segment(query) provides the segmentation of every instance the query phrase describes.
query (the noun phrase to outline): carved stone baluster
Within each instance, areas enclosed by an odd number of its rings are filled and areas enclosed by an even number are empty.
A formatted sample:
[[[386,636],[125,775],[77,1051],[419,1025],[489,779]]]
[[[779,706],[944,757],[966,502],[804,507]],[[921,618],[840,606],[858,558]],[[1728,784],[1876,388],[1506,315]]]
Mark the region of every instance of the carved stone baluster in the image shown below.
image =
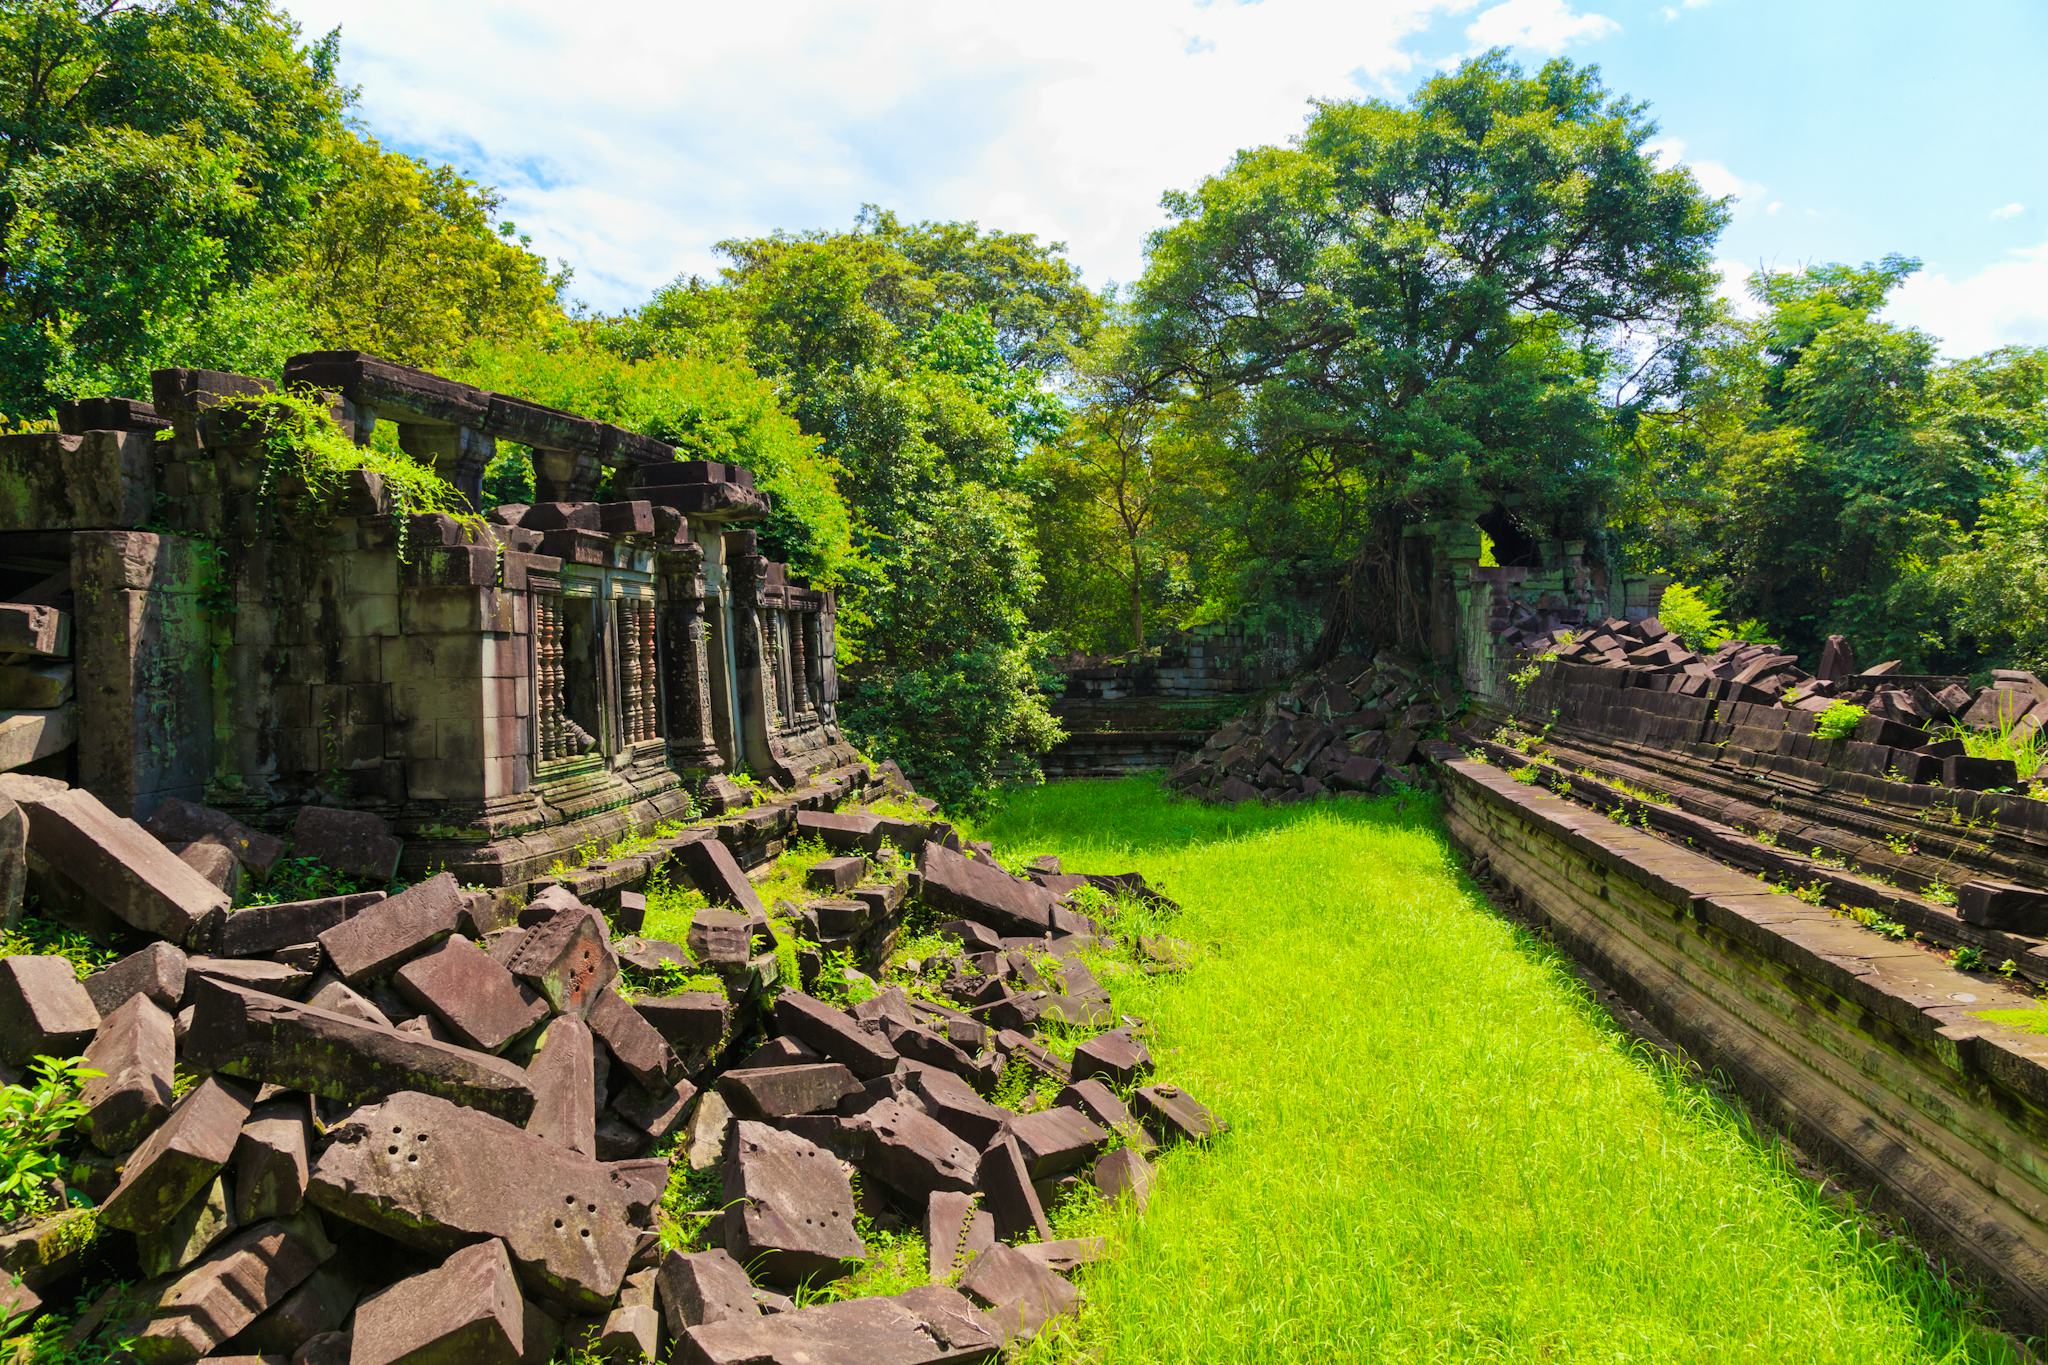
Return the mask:
[[[640,712],[642,722],[640,739],[651,740],[659,736],[659,702],[660,698],[656,607],[650,599],[639,602],[637,646],[640,655],[642,698]]]
[[[545,763],[564,757],[567,751],[563,722],[565,673],[561,606],[559,598],[549,594],[537,594],[534,598],[536,714],[541,762]]]

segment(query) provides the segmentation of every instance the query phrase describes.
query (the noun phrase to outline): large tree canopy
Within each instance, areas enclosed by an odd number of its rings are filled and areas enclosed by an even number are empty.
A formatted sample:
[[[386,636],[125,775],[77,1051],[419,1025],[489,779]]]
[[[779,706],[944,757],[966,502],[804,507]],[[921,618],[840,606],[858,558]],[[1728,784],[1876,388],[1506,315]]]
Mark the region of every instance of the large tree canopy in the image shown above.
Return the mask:
[[[1496,51],[1429,82],[1404,106],[1378,101],[1322,105],[1295,146],[1242,152],[1226,172],[1165,201],[1175,221],[1155,235],[1138,295],[1142,340],[1161,375],[1238,398],[1233,506],[1266,571],[1247,585],[1254,595],[1301,594],[1352,627],[1383,628],[1403,526],[1510,500],[1526,515],[1557,522],[1594,513],[1611,475],[1607,423],[1663,395],[1678,345],[1705,322],[1714,278],[1709,248],[1726,214],[1682,168],[1661,168],[1644,147],[1655,131],[1641,106],[1608,94],[1594,70],[1556,60],[1531,78]]]

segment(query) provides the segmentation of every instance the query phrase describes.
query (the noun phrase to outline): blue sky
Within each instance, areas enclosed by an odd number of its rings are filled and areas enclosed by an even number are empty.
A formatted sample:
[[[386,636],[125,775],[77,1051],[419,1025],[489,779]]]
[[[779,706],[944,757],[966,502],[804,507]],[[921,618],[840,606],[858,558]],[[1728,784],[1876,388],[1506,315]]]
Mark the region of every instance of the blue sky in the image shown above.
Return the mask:
[[[2020,0],[1280,0],[1038,0],[1029,6],[962,0],[780,0],[764,5],[649,4],[612,0],[285,0],[310,35],[341,24],[344,78],[362,88],[358,117],[389,145],[453,164],[503,189],[507,211],[546,253],[575,267],[574,295],[601,309],[629,307],[675,276],[716,270],[715,242],[777,228],[845,227],[865,200],[917,217],[970,218],[1063,241],[1095,284],[1135,277],[1162,190],[1194,184],[1241,146],[1283,141],[1301,128],[1309,99],[1404,95],[1433,71],[1496,43],[1533,65],[1556,53],[1600,64],[1609,86],[1652,105],[1662,155],[1686,161],[1709,189],[1739,199],[1719,252],[1731,293],[1747,269],[1908,253],[1927,265],[1898,295],[1892,314],[1936,333],[1956,355],[2012,342],[2048,343],[2048,86],[2048,3]]]

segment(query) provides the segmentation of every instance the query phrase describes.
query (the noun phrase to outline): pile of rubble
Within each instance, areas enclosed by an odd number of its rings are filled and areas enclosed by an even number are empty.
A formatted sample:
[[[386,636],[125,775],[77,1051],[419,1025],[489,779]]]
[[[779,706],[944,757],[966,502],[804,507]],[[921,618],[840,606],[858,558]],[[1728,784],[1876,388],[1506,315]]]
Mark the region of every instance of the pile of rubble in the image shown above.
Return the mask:
[[[1206,799],[1233,803],[1257,797],[1286,803],[1334,792],[1373,792],[1388,780],[1414,781],[1423,738],[1458,706],[1456,685],[1384,650],[1378,656],[1346,655],[1319,669],[1234,719],[1171,769],[1168,782],[1174,789]]]
[[[1076,908],[1103,893],[1155,896],[1138,878],[1075,877],[1046,862],[1017,878],[943,824],[796,807],[793,830],[834,850],[806,876],[819,893],[799,919],[818,934],[795,982],[778,975],[794,957],[732,852],[712,834],[677,847],[674,862],[707,898],[681,945],[638,935],[632,892],[611,919],[558,885],[518,902],[462,889],[446,872],[404,889],[231,909],[220,881],[140,827],[60,783],[9,777],[33,890],[101,916],[136,949],[82,982],[65,957],[0,957],[0,1061],[17,1070],[37,1057],[86,1057],[82,1150],[67,1175],[87,1199],[0,1230],[4,1309],[24,1322],[104,1278],[118,1281],[69,1326],[66,1342],[126,1339],[145,1363],[236,1357],[284,1362],[537,1361],[587,1346],[610,1358],[734,1362],[984,1360],[1077,1303],[1066,1273],[1100,1248],[1052,1239],[1046,1209],[1080,1189],[1145,1202],[1156,1146],[1210,1137],[1221,1125],[1177,1087],[1154,1083],[1139,1021],[1118,1020],[1079,952],[1111,942]],[[929,1284],[901,1294],[798,1306],[791,1296],[858,1271],[867,1229],[921,1231],[930,1249]],[[172,802],[151,824],[260,877],[284,844],[205,807]],[[918,962],[915,993],[883,988],[842,963],[886,961],[912,906],[957,944]],[[1065,1061],[1033,1035],[1041,1022],[1096,1032]],[[396,862],[374,829],[358,828],[336,857]],[[668,964],[717,978],[717,988],[653,993]],[[859,980],[851,1010],[820,1000]],[[1021,1113],[992,1099],[1031,1094]]]
[[[1798,657],[1770,644],[1731,640],[1706,653],[1688,648],[1655,617],[1637,621],[1612,619],[1574,628],[1511,628],[1501,642],[1527,662],[1554,660],[1564,665],[1628,671],[1632,683],[1725,703],[1745,703],[1820,714],[1843,703],[1865,708],[1854,737],[1940,761],[1953,758],[1942,781],[1980,789],[2013,785],[2017,778],[2010,760],[1969,758],[1961,739],[1934,734],[1956,724],[1971,730],[2009,733],[2016,747],[2048,728],[2048,684],[2025,670],[1994,670],[1989,686],[1973,689],[1961,677],[1907,675],[1895,659],[1859,670],[1853,648],[1843,636],[1829,636],[1812,673],[1801,667]]]

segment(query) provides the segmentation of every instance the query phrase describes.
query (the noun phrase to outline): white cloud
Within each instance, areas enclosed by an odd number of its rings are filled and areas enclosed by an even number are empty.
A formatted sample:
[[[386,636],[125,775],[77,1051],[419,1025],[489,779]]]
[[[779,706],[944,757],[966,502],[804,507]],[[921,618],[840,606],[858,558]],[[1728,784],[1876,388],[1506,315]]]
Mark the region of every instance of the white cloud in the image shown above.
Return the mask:
[[[1644,150],[1667,166],[1683,163],[1691,172],[1703,191],[1714,197],[1734,197],[1737,211],[1763,202],[1767,187],[1759,183],[1745,179],[1717,160],[1687,157],[1685,141],[1674,137],[1660,137],[1647,143]],[[1775,215],[1783,205],[1774,201],[1765,207],[1765,213]]]
[[[1782,201],[1776,200],[1772,200],[1765,206],[1765,210],[1766,215],[1775,217],[1780,213],[1784,206]]]
[[[2010,202],[1992,211],[1988,216],[1994,220],[2005,220],[2015,218],[2025,213],[2027,206],[2018,202]]]
[[[1507,0],[1480,13],[1466,28],[1466,37],[1479,47],[1519,47],[1554,54],[1577,42],[1596,40],[1618,31],[1621,25],[1605,15],[1577,12],[1567,0]]]
[[[1925,270],[1909,278],[1894,294],[1885,313],[1894,321],[1922,328],[1941,339],[1944,353],[1957,357],[1977,354],[2008,344],[2048,344],[2048,241],[2040,245],[2017,250],[1974,273],[1955,278],[1943,270]]]
[[[1284,141],[1303,127],[1310,99],[1400,94],[1421,75],[1405,46],[1437,13],[1469,8],[1475,0],[1270,0],[1246,6],[1190,0],[1048,0],[1032,5],[970,5],[951,0],[790,0],[768,5],[652,6],[630,0],[285,0],[310,35],[342,24],[342,77],[363,90],[358,115],[388,142],[444,160],[504,190],[506,211],[546,254],[576,266],[575,294],[602,308],[629,306],[678,274],[716,271],[715,241],[782,228],[847,227],[863,200],[881,203],[913,218],[964,218],[1064,241],[1095,283],[1135,278],[1162,190],[1195,185],[1243,147]],[[1535,47],[1612,30],[1611,20],[1573,13],[1561,0],[1508,0],[1474,22]]]
[[[1729,304],[1738,317],[1752,318],[1761,315],[1762,307],[1749,293],[1748,284],[1751,275],[1758,270],[1759,266],[1730,258],[1722,258],[1715,261],[1715,268],[1719,276],[1716,295]]]
[[[1681,5],[1664,5],[1661,11],[1662,15],[1667,22],[1675,21],[1681,17],[1682,10],[1691,10],[1705,7],[1712,0],[1683,0]]]

